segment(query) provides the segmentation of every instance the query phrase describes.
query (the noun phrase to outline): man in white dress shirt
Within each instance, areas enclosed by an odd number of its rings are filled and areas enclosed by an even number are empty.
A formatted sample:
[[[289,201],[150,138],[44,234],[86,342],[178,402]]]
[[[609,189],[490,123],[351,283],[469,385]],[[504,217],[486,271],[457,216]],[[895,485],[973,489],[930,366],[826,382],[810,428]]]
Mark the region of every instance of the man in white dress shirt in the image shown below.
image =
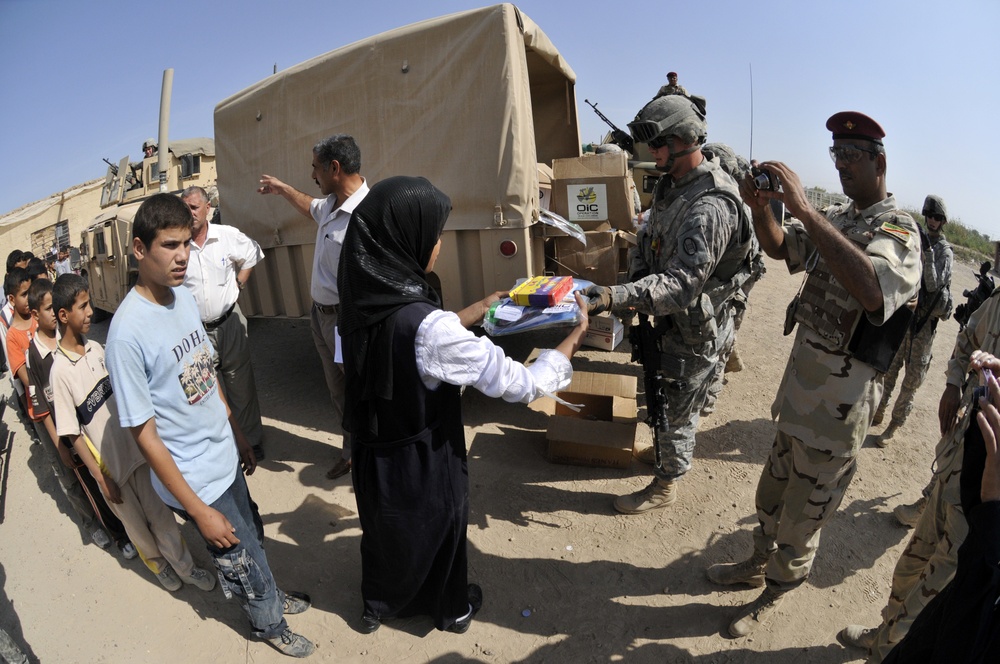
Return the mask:
[[[349,221],[356,206],[362,201],[369,191],[366,181],[360,174],[361,152],[352,136],[337,134],[319,141],[312,150],[312,177],[325,198],[315,198],[269,175],[261,175],[259,193],[281,195],[299,213],[315,220],[318,226],[314,254],[311,287],[312,306],[310,319],[314,342],[321,359],[334,408],[334,415],[338,428],[343,422],[345,378],[342,362],[336,362],[337,326],[340,300],[337,279],[341,250]],[[351,448],[349,436],[344,433],[342,455],[325,476],[334,479],[351,472]]]
[[[216,369],[223,382],[225,396],[247,440],[251,444],[258,461],[264,458],[261,416],[251,359],[246,320],[237,303],[240,292],[245,286],[253,268],[264,256],[257,243],[232,226],[208,224],[211,210],[208,193],[202,187],[194,186],[183,190],[181,197],[193,216],[192,239],[184,285],[194,296],[203,322],[217,354]]]

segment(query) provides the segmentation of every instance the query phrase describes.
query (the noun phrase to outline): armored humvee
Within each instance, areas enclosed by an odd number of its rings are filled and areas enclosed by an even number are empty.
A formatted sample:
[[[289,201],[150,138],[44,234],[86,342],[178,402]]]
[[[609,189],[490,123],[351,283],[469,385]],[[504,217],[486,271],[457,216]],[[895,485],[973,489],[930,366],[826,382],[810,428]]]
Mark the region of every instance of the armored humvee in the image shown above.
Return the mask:
[[[82,233],[81,246],[81,274],[88,278],[91,302],[97,316],[115,311],[137,278],[137,266],[131,251],[131,225],[136,211],[144,199],[160,191],[158,154],[131,164],[127,156],[122,158],[118,164],[109,165],[101,199],[101,207],[105,209]],[[189,186],[197,185],[209,189],[215,185],[216,177],[214,140],[209,137],[174,141],[170,142],[166,182],[168,191],[178,192]]]

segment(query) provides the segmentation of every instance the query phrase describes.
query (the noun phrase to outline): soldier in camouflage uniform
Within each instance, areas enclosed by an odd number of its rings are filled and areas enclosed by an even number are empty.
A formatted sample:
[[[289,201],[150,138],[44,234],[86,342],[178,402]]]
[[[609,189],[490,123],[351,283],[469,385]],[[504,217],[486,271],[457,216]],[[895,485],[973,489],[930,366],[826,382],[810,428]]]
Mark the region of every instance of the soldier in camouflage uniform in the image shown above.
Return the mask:
[[[734,330],[729,343],[721,352],[712,383],[700,414],[706,416],[712,413],[725,384],[725,373],[742,371],[742,364],[736,350],[736,337],[748,306],[748,297],[751,290],[766,271],[763,259],[763,253],[755,236],[752,240],[750,252],[751,260],[751,274],[730,302]],[[737,181],[744,179],[751,169],[749,162],[727,145],[720,143],[709,143],[702,148],[707,157],[718,159],[723,170]]]
[[[672,95],[651,100],[629,125],[634,141],[648,143],[659,170],[664,171],[655,188],[648,222],[638,231],[637,244],[629,253],[629,283],[609,288],[595,285],[586,291],[592,314],[608,310],[620,314],[637,312],[653,317],[664,377],[661,386],[667,404],[660,405],[663,425],[656,431],[661,461],[648,488],[616,499],[613,507],[623,514],[637,514],[672,504],[676,498],[676,481],[690,469],[699,417],[722,348],[728,344],[733,330],[730,301],[750,275],[749,252],[752,236],[751,223],[734,180],[721,169],[717,161],[706,159],[701,150],[707,133],[703,99]],[[656,408],[654,395],[646,393],[647,409]]]
[[[942,198],[930,194],[925,199],[922,212],[927,228],[926,234],[922,234],[923,256],[923,275],[918,307],[911,327],[885,378],[883,396],[872,425],[881,424],[900,371],[905,362],[906,367],[904,379],[893,409],[890,423],[884,432],[875,439],[879,447],[885,447],[898,428],[902,426],[912,409],[915,393],[922,383],[932,359],[932,345],[938,321],[951,317],[952,303],[950,288],[952,272],[953,250],[941,231],[947,222],[947,211]]]
[[[916,295],[921,270],[918,226],[886,193],[884,132],[874,120],[856,112],[841,112],[826,121],[834,140],[830,151],[849,202],[818,212],[810,205],[797,175],[781,162],[764,162],[760,167],[779,179],[782,192],[757,190],[751,177],[741,181],[741,194],[750,207],[758,240],[769,257],[785,260],[790,272],[807,271],[802,289],[787,311],[786,334],[799,325],[789,359],[771,411],[778,424],[774,444],[759,480],[756,497],[758,525],[754,532],[754,551],[750,558],[739,563],[713,565],[706,572],[715,583],[766,586],[761,596],[738,611],[728,630],[734,636],[745,636],[769,619],[787,592],[806,581],[819,543],[821,528],[836,511],[855,472],[856,458],[882,394],[882,376],[901,340],[912,313],[905,305]],[[774,217],[768,202],[772,197],[782,200],[795,219],[782,226]]]
[[[942,437],[936,448],[929,497],[912,535],[894,570],[890,598],[882,613],[882,623],[874,629],[852,624],[841,631],[841,639],[849,645],[870,649],[869,664],[878,664],[906,634],[919,613],[955,576],[958,550],[968,534],[968,525],[961,503],[960,484],[966,434],[970,426],[975,427],[974,387],[980,384],[979,374],[968,370],[975,351],[982,350],[994,354],[1000,353],[1000,288],[972,315],[968,326],[959,335],[946,371],[947,385],[940,401],[939,412]]]

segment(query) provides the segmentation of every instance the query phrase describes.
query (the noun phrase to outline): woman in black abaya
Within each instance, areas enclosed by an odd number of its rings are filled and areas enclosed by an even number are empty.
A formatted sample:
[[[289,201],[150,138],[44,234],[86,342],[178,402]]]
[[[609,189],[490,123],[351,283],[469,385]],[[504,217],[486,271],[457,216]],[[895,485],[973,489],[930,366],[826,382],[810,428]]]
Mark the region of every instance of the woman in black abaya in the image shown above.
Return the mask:
[[[346,379],[344,427],[353,436],[352,473],[362,531],[362,631],[374,632],[384,620],[418,614],[430,614],[437,629],[464,633],[482,603],[482,590],[467,580],[468,467],[461,411],[461,386],[471,385],[488,395],[524,403],[567,386],[573,371],[569,359],[578,348],[588,325],[586,317],[555,350],[544,351],[530,369],[513,361],[487,339],[477,337],[466,328],[478,322],[500,294],[494,294],[456,314],[442,310],[439,296],[425,280],[440,252],[441,237],[451,206],[449,198],[423,178],[393,177],[376,184],[354,211],[345,239],[338,279],[341,300],[340,323]]]

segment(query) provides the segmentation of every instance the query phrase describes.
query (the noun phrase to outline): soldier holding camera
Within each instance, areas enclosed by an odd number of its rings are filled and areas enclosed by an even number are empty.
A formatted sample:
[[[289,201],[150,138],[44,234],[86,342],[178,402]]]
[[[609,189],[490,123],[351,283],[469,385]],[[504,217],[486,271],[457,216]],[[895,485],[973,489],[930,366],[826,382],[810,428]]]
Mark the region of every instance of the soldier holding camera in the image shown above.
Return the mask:
[[[614,507],[619,513],[638,514],[668,506],[676,500],[676,481],[690,469],[700,413],[713,378],[721,349],[726,348],[733,333],[732,300],[752,274],[749,256],[753,236],[751,222],[734,180],[713,160],[707,159],[701,150],[707,135],[703,98],[672,95],[655,98],[644,106],[629,127],[634,141],[647,143],[663,176],[656,183],[649,220],[638,233],[637,244],[629,253],[629,283],[612,287],[594,286],[585,291],[591,313],[609,311],[630,315],[636,311],[653,319],[652,331],[643,335],[642,354],[650,361],[644,369],[657,375],[646,390],[647,409],[654,430],[655,476],[649,486],[637,492],[615,498]]]
[[[762,248],[772,258],[785,260],[790,272],[807,272],[802,288],[789,307],[785,325],[786,335],[799,326],[772,411],[778,430],[756,490],[757,522],[752,557],[739,563],[714,565],[707,570],[709,579],[718,584],[743,584],[766,588],[758,598],[740,610],[728,629],[733,636],[745,636],[769,619],[786,593],[804,583],[811,569],[823,525],[838,508],[855,471],[857,454],[881,397],[883,378],[913,315],[907,304],[916,294],[921,274],[920,239],[915,221],[898,207],[886,190],[886,156],[882,141],[885,133],[875,120],[854,111],[834,114],[825,125],[833,134],[832,158],[850,202],[818,212],[810,205],[797,175],[782,162],[763,162],[756,178],[753,173],[740,183],[740,192],[751,209],[755,231]],[[782,225],[772,213],[768,202],[776,197],[796,219]]]

